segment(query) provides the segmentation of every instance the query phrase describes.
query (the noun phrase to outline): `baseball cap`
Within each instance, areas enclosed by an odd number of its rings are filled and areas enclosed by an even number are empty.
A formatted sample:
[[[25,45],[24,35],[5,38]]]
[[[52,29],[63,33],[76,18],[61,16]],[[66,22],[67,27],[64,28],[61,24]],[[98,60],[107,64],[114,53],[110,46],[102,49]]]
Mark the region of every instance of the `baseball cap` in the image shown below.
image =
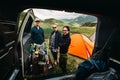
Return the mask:
[[[40,20],[41,19],[37,18],[36,17],[35,22],[40,22]]]

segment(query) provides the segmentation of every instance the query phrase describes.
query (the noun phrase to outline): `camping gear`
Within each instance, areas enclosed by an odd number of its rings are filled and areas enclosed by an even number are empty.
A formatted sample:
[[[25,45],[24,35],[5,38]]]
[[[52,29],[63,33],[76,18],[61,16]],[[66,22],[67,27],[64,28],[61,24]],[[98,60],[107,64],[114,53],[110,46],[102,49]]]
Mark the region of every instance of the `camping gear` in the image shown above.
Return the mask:
[[[110,35],[103,47],[99,50],[94,53],[90,58],[91,59],[86,60],[83,62],[78,66],[78,71],[77,69],[75,80],[85,80],[87,77],[96,72],[101,73],[102,72],[106,72],[109,68],[108,64],[109,60],[109,54],[110,54],[109,50],[110,52],[109,47],[111,43],[111,39],[113,35],[113,34],[115,31],[114,29],[113,31]],[[101,80],[105,80],[107,79],[103,79]],[[101,76],[100,74],[99,76]],[[91,80],[90,78],[89,80]],[[114,78],[113,80],[115,80]]]
[[[110,68],[105,72],[96,72],[90,75],[86,80],[119,80],[119,77],[117,72],[114,68]]]
[[[106,71],[107,67],[106,64],[107,66],[106,62],[105,62],[101,60],[90,60],[92,61],[88,60],[85,60],[85,61],[81,63],[78,67],[77,72],[76,70],[75,80],[84,80],[89,76],[91,76],[89,75],[95,72],[101,72]],[[94,63],[93,64],[93,62],[94,62]],[[97,67],[96,68],[96,66],[97,66]]]
[[[34,74],[38,75],[36,74],[47,73],[49,70],[50,69],[52,68],[52,64],[49,56],[47,52],[46,44],[44,41],[44,43],[40,45],[41,44],[31,43],[31,44],[29,48],[29,50],[31,54],[31,59],[30,70],[31,72],[30,73]],[[49,59],[49,65],[47,62]]]
[[[91,41],[89,41],[91,40],[84,35],[82,34],[72,34],[71,37],[71,42],[69,46],[68,53],[75,56],[85,59],[89,59],[89,58],[92,54],[93,49],[94,47],[94,43]]]

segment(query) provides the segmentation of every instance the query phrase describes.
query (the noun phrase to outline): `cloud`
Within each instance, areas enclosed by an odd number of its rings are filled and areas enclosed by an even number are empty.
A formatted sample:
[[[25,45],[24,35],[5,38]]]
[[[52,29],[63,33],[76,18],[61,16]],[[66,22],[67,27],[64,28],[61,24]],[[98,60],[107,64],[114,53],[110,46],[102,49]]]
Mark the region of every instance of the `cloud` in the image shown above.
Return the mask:
[[[82,14],[75,13],[73,12],[69,13],[71,12],[59,11],[54,10],[42,9],[33,9],[35,16],[43,20],[46,19],[50,18],[61,19],[68,19],[75,18],[81,15]]]

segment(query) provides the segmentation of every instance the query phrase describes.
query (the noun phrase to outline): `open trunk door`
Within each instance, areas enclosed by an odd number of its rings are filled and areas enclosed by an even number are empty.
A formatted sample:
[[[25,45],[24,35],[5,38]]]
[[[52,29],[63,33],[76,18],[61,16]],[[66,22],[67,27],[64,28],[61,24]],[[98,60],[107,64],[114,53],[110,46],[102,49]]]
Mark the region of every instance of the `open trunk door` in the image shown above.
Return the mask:
[[[26,14],[23,20],[22,21],[20,26],[18,30],[18,36],[17,47],[17,51],[19,55],[18,55],[19,57],[19,61],[21,65],[22,76],[24,77],[25,75],[25,67],[27,63],[28,57],[29,59],[30,54],[29,54],[24,51],[25,49],[25,45],[28,40],[30,37],[30,31],[35,17],[32,9],[29,9]]]

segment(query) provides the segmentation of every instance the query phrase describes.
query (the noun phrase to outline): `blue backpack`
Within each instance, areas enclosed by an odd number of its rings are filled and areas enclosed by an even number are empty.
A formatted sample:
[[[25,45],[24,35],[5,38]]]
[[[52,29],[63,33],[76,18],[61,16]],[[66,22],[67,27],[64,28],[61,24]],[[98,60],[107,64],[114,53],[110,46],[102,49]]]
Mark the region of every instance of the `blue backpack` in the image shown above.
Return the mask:
[[[110,53],[109,50],[110,52],[109,48],[110,42],[112,38],[113,34],[114,33],[116,29],[114,29],[112,33],[110,35],[104,46],[103,45],[102,49],[99,50],[94,53],[89,60],[86,60],[79,65],[77,71],[76,70],[75,80],[113,80],[120,80],[119,78],[115,77],[114,78],[114,79],[111,78],[111,79],[110,78],[111,73],[108,73],[112,71],[115,72],[115,70],[111,69],[109,71],[109,65],[108,67],[109,61],[109,55]],[[104,78],[102,77],[107,76],[109,77]],[[97,74],[97,78],[96,76]]]

